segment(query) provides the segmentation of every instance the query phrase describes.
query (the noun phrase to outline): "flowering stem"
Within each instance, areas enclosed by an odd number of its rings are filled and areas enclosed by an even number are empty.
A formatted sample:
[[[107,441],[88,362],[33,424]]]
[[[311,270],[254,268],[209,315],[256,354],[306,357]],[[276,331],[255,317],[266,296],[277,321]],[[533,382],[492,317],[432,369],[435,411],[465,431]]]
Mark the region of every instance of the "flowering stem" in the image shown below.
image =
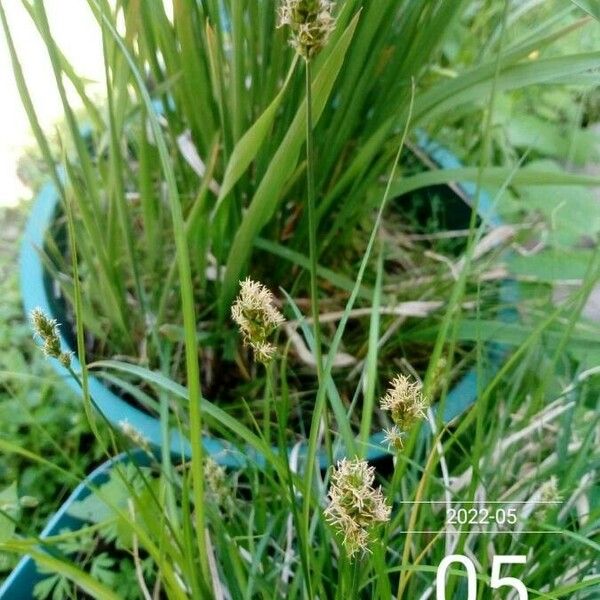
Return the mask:
[[[349,596],[351,598],[358,598],[359,586],[359,579],[360,565],[359,563],[353,564],[352,559],[349,559],[349,565],[352,573],[351,578],[351,584]]]
[[[265,365],[266,375],[266,386],[263,411],[264,411],[263,420],[263,426],[265,442],[269,445],[271,445],[271,434],[270,430],[271,422],[271,411],[272,401],[274,401],[273,361],[271,361]]]
[[[307,186],[308,210],[309,237],[310,271],[311,301],[311,315],[313,320],[317,371],[320,384],[323,372],[321,339],[318,304],[317,269],[316,221],[314,169],[314,151],[312,105],[311,64],[310,60],[306,60],[306,124]]]
[[[314,152],[312,107],[312,88],[311,61],[307,58],[305,72],[306,94],[306,124],[307,190],[310,264],[310,280],[311,316],[313,320],[315,356],[319,386],[324,385],[321,334],[319,315],[318,286],[317,279],[317,225],[315,201]],[[333,463],[333,456],[329,431],[327,410],[324,410],[323,415],[324,434],[329,460]]]

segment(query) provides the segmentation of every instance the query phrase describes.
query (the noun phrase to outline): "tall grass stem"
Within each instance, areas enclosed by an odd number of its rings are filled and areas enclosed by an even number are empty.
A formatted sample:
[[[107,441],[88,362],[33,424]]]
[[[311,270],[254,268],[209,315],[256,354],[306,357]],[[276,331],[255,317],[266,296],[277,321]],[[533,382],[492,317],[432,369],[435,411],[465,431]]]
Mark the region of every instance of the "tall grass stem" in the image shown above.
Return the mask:
[[[309,240],[311,316],[313,321],[315,357],[319,387],[324,386],[321,330],[319,316],[319,298],[317,274],[318,266],[316,200],[314,169],[315,163],[314,141],[312,107],[312,77],[311,60],[307,59],[305,66],[306,108],[306,121],[307,193]],[[329,425],[328,411],[325,406],[322,420],[327,451],[330,462],[333,462],[333,453]]]

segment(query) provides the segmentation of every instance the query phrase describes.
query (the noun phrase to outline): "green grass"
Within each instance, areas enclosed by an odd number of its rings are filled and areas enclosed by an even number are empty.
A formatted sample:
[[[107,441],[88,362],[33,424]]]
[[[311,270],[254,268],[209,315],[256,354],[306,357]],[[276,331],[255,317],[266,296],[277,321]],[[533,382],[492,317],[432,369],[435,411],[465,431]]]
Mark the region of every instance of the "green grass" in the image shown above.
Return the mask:
[[[150,469],[118,469],[89,501],[94,519],[80,534],[47,540],[41,547],[62,549],[71,559],[59,560],[43,552],[33,533],[38,522],[15,526],[7,509],[0,550],[18,555],[29,549],[55,577],[37,591],[67,599],[76,586],[99,598],[130,597],[155,589],[168,598],[427,598],[434,593],[435,570],[445,555],[465,554],[476,562],[480,598],[489,597],[492,555],[527,555],[526,565],[511,567],[535,598],[592,598],[599,588],[599,541],[597,324],[581,314],[599,278],[598,252],[576,251],[582,283],[560,307],[553,303],[547,262],[516,260],[502,252],[510,239],[517,254],[540,233],[534,226],[514,231],[492,250],[480,252],[491,231],[471,212],[461,241],[429,240],[452,215],[448,198],[431,187],[458,180],[476,183],[475,204],[483,186],[499,191],[493,201],[506,216],[525,212],[526,223],[542,215],[543,238],[562,248],[574,246],[586,224],[555,219],[560,206],[545,207],[543,193],[589,208],[578,194],[598,178],[565,172],[545,162],[549,147],[514,128],[506,141],[495,120],[509,101],[524,102],[536,90],[580,86],[600,63],[598,50],[561,45],[598,25],[575,5],[562,6],[563,23],[549,9],[498,2],[478,13],[471,2],[342,2],[331,41],[308,69],[295,59],[270,3],[176,1],[171,20],[160,3],[88,2],[103,32],[108,101],[102,109],[89,106],[84,85],[54,42],[41,0],[27,5],[48,51],[65,109],[68,149],[57,154],[39,127],[1,5],[0,11],[19,88],[44,159],[61,196],[66,223],[59,221],[45,251],[49,270],[60,280],[78,343],[84,406],[92,426],[103,428],[95,447],[108,456],[132,443],[94,418],[85,380],[92,369],[149,400],[167,432],[174,425],[192,442],[192,460],[181,465],[163,450]],[[392,508],[391,520],[374,531],[365,555],[348,557],[339,534],[324,518],[330,474],[315,467],[319,451],[362,454],[369,434],[390,422],[377,406],[387,381],[398,371],[424,380],[424,391],[439,414],[456,379],[473,364],[481,375],[489,369],[486,341],[508,342],[513,352],[491,379],[479,378],[476,404],[449,425],[434,415],[407,433],[404,449],[378,465],[377,480]],[[277,358],[263,370],[242,346],[228,316],[241,279],[248,274],[272,287],[313,366],[303,365],[293,337],[279,333]],[[469,166],[448,171],[426,171],[405,149],[418,125],[454,138]],[[454,529],[446,522],[446,509],[476,502],[516,509],[520,520],[510,531]],[[249,457],[244,469],[226,474],[226,495],[215,495],[200,435],[207,432],[224,439]],[[506,270],[529,277],[520,290],[518,322],[505,324],[498,318],[498,280]],[[1,445],[7,452],[64,476],[63,463],[40,448],[29,449],[13,432]],[[417,320],[387,313],[402,300],[442,300],[439,311]],[[70,79],[87,109],[91,129],[85,134],[64,89]],[[543,514],[534,504],[554,481],[561,501]],[[453,570],[445,597],[465,597],[466,580]],[[112,577],[104,555],[128,557],[128,566]],[[344,354],[360,362],[344,370],[334,364]],[[305,455],[287,451],[296,440],[307,440]],[[213,397],[215,377],[228,395]],[[65,168],[65,183],[55,175],[58,162]],[[95,333],[93,347],[86,346],[86,331]],[[50,440],[60,418],[46,427]],[[80,467],[80,452],[66,464]]]
[[[516,16],[509,46],[500,50],[497,44],[481,57],[458,58],[453,79],[433,70],[453,58],[448,46],[457,42],[453,28],[470,26],[467,2],[410,4],[392,2],[361,8],[355,0],[340,5],[336,30],[327,48],[312,62],[312,117],[315,141],[313,170],[303,160],[306,135],[306,99],[303,70],[288,45],[285,31],[276,28],[274,6],[224,3],[176,2],[172,22],[160,4],[137,11],[119,3],[113,8],[99,1],[90,4],[103,31],[107,92],[106,109],[90,108],[85,87],[53,40],[41,1],[28,8],[46,45],[65,107],[66,126],[61,144],[71,148],[65,166],[70,175],[67,187],[55,180],[63,199],[72,196],[77,249],[86,271],[81,283],[84,325],[97,339],[91,359],[121,356],[184,380],[197,344],[190,332],[194,321],[211,333],[200,344],[215,356],[215,367],[236,370],[236,362],[252,369],[227,316],[240,282],[248,273],[274,290],[281,286],[298,298],[311,291],[313,310],[336,282],[329,277],[316,278],[318,265],[353,276],[360,258],[346,257],[352,232],[372,219],[383,190],[379,188],[397,149],[399,133],[406,123],[414,77],[415,91],[412,125],[434,128],[456,112],[479,111],[493,84],[502,93],[559,77],[565,82],[599,63],[599,54],[589,49],[574,48],[555,56],[551,49],[564,39],[592,28],[574,5],[569,11],[569,26],[561,27],[548,10],[539,11],[541,22],[534,32],[520,24],[531,15]],[[510,167],[447,173],[434,172],[401,177],[391,188],[394,196],[457,177],[499,185],[511,174],[511,183],[532,186],[594,184],[595,178],[549,173],[544,169],[513,173]],[[50,174],[63,159],[41,130],[28,97],[26,78],[13,51],[12,58],[21,93]],[[53,272],[73,275],[68,254],[49,243],[48,260]],[[89,114],[80,118],[67,99],[64,80],[72,82]],[[289,270],[271,250],[273,244],[285,245],[298,256]],[[182,362],[180,348],[161,332],[182,329],[188,358]],[[475,20],[479,28],[499,28],[499,15],[494,10]],[[199,177],[190,164],[190,152],[202,158],[211,176]],[[72,279],[59,276],[68,305],[74,303]],[[305,168],[315,182],[315,211],[308,210],[309,188]],[[111,28],[118,14],[123,18],[127,34],[122,40]],[[161,126],[151,117],[159,103],[166,122]],[[191,138],[186,151],[182,153],[180,135],[187,130]],[[83,137],[80,125],[87,119],[90,143]],[[189,258],[182,258],[182,241],[187,240]],[[324,331],[322,340],[325,347],[334,339]],[[533,51],[543,53],[534,63],[528,58]],[[375,280],[375,267],[371,263],[367,277]]]

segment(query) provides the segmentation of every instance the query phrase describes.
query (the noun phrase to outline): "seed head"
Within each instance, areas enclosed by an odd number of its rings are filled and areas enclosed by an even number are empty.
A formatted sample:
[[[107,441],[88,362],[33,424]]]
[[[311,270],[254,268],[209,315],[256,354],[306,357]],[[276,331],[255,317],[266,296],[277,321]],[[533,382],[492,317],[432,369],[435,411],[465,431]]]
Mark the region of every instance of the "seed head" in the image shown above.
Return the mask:
[[[60,363],[63,367],[68,368],[71,366],[71,362],[73,354],[73,353],[69,351],[67,352],[61,352],[58,357],[58,359]]]
[[[538,492],[539,500],[539,504],[538,509],[535,514],[536,518],[540,521],[545,521],[548,517],[549,509],[554,505],[559,503],[562,499],[559,492],[557,477],[553,475],[541,485]]]
[[[267,364],[273,357],[277,348],[268,340],[279,325],[284,322],[284,318],[275,306],[273,295],[266,287],[248,278],[241,283],[240,292],[231,310],[232,318],[239,328],[245,344],[253,349],[255,360]]]
[[[48,317],[42,310],[41,308],[37,307],[32,310],[30,314],[30,318],[34,334],[38,336],[43,340],[58,335],[58,328],[57,321]]]
[[[119,421],[119,427],[124,436],[130,439],[133,444],[138,447],[147,450],[149,449],[149,440],[136,428],[126,419]]]
[[[72,354],[69,352],[62,352],[59,334],[59,327],[57,321],[49,317],[43,312],[41,308],[34,308],[30,314],[30,320],[34,335],[34,339],[39,338],[42,343],[41,347],[44,354],[48,357],[58,359],[63,366],[67,368],[71,366],[71,358]]]
[[[552,475],[549,480],[543,483],[540,490],[541,501],[546,502],[559,502],[561,499],[559,492],[558,485],[558,481],[556,476]]]
[[[332,473],[329,494],[329,504],[324,512],[326,520],[333,526],[343,538],[342,542],[350,558],[359,551],[368,552],[373,530],[378,524],[389,521],[391,510],[384,497],[381,488],[374,488],[375,469],[365,461],[356,458],[352,460],[344,459],[338,462]]]
[[[334,3],[329,0],[283,0],[279,9],[279,27],[289,26],[291,30],[290,44],[306,61],[317,55],[320,50],[325,46],[331,33],[335,27],[335,19],[332,15]]]
[[[218,507],[222,507],[228,509],[232,507],[232,488],[228,480],[227,473],[224,467],[215,462],[211,457],[207,457],[204,462],[205,496],[208,502],[212,503]]]
[[[393,379],[385,396],[381,399],[380,406],[383,411],[390,411],[393,422],[401,431],[408,431],[419,419],[424,418],[427,404],[422,395],[421,386],[418,382],[411,382],[407,376],[399,375]]]

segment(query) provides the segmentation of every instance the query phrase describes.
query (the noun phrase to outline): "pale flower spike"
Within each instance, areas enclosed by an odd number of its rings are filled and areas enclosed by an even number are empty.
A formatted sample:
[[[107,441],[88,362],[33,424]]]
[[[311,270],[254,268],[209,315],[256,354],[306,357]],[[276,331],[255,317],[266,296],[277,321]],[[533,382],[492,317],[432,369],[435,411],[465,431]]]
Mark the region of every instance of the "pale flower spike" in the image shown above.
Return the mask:
[[[120,429],[124,436],[128,438],[132,441],[134,445],[147,450],[149,447],[149,440],[125,418],[118,423]]]
[[[324,512],[326,520],[336,529],[342,538],[343,545],[350,558],[359,552],[365,553],[370,551],[369,547],[374,529],[377,525],[388,521],[391,513],[391,507],[387,504],[380,487],[374,488],[375,469],[363,460],[357,458],[352,460],[344,459],[338,462],[332,473],[329,494],[330,503]]]
[[[41,308],[36,308],[31,311],[30,316],[31,325],[34,333],[34,338],[39,338],[42,342],[42,352],[48,357],[57,359],[63,367],[68,368],[71,366],[72,352],[62,352],[59,334],[59,326],[56,320],[49,317],[43,312]]]
[[[241,283],[240,292],[231,310],[232,318],[239,328],[245,344],[252,348],[256,361],[267,364],[275,356],[276,348],[269,340],[270,336],[274,333],[278,326],[284,322],[284,318],[276,307],[273,295],[266,287],[248,278]]]
[[[233,505],[233,490],[228,479],[227,473],[224,467],[218,464],[215,460],[210,457],[206,457],[204,463],[205,494],[206,500],[220,508],[231,509]]]
[[[557,503],[561,501],[561,497],[559,493],[558,482],[557,476],[553,475],[545,482],[544,482],[540,488],[541,501],[549,503]]]
[[[400,431],[405,432],[409,430],[417,421],[425,417],[425,412],[427,407],[427,403],[422,394],[421,388],[421,384],[417,382],[413,382],[407,377],[403,375],[397,375],[392,381],[386,394],[381,400],[380,406],[383,411],[389,411],[393,422]]]
[[[541,485],[538,491],[539,502],[535,517],[540,521],[545,521],[548,517],[551,508],[555,505],[559,504],[562,500],[559,492],[558,479],[553,474],[550,478]]]
[[[283,0],[279,10],[279,27],[289,26],[291,30],[290,44],[303,59],[308,60],[317,55],[320,50],[326,45],[330,35],[335,27],[335,19],[332,14],[335,4],[329,0]]]

